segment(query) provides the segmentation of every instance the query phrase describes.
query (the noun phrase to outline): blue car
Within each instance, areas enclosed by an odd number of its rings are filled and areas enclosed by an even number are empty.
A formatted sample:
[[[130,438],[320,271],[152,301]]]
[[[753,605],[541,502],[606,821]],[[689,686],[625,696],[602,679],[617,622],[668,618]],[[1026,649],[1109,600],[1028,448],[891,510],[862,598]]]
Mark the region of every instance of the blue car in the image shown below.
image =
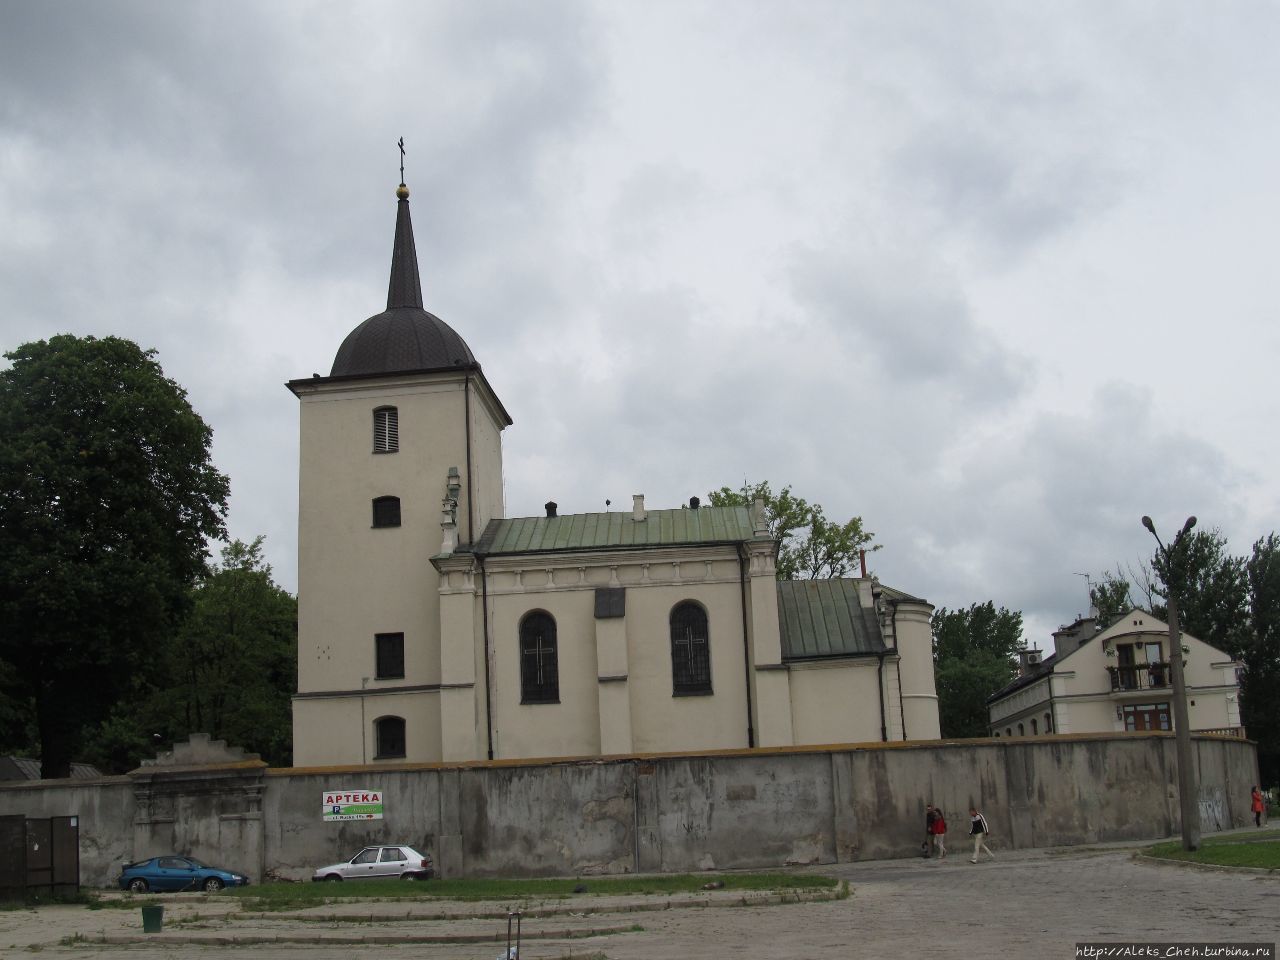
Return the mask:
[[[250,882],[245,875],[209,866],[191,857],[167,855],[127,864],[118,879],[119,888],[136,893],[203,890],[212,894],[226,887],[243,886]]]

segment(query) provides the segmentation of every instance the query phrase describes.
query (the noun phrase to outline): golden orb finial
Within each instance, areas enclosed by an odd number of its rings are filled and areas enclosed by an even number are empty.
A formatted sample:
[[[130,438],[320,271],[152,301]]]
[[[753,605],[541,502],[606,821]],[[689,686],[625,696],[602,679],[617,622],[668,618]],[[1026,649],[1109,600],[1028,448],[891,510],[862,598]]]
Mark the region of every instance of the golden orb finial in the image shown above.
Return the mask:
[[[396,196],[401,200],[408,199],[410,192],[406,185],[402,181],[396,189]]]

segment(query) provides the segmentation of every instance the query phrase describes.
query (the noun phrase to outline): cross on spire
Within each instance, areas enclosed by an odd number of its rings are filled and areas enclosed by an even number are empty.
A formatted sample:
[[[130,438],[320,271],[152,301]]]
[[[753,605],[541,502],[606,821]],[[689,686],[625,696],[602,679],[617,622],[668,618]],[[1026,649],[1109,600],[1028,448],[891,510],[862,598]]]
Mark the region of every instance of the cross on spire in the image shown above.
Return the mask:
[[[402,136],[398,141],[398,145],[400,154],[400,183],[403,187],[405,183],[404,174],[404,159],[405,155],[404,140]]]

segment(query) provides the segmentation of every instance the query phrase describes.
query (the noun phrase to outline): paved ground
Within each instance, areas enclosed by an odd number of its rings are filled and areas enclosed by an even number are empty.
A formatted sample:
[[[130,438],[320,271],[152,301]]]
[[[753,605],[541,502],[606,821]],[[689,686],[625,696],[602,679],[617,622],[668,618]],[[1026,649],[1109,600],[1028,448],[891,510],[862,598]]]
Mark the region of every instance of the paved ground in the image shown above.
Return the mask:
[[[548,904],[564,912],[525,920],[526,933],[553,933],[552,939],[525,939],[524,959],[583,957],[612,960],[777,958],[791,960],[861,957],[998,958],[1002,960],[1072,958],[1077,940],[1275,942],[1280,921],[1280,877],[1199,870],[1134,862],[1128,848],[1108,847],[1085,850],[998,852],[999,860],[972,866],[958,849],[945,860],[882,861],[820,868],[851,883],[852,897],[827,902],[738,906],[715,903],[737,899],[720,893],[658,911],[627,912],[612,898],[577,898]],[[444,918],[440,904],[363,903],[339,919],[331,907],[311,921],[274,917],[227,919],[228,900],[185,900],[181,895],[165,897],[167,929],[142,941],[140,912],[67,907],[0,913],[0,956],[166,958],[182,957],[269,960],[344,960],[430,958],[451,960],[491,960],[502,951],[498,942],[431,942],[447,937],[484,936],[505,931],[505,920]],[[192,943],[191,938],[218,936],[228,941],[220,945]],[[280,936],[296,938],[291,944],[247,940]],[[116,942],[59,942],[77,935]],[[634,898],[634,904],[653,908],[655,898]]]

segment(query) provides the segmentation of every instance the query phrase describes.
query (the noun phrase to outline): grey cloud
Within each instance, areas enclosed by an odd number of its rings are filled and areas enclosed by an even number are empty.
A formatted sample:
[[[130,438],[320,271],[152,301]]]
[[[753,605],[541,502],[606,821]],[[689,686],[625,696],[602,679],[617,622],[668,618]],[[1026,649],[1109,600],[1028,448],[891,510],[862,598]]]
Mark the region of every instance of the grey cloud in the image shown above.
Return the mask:
[[[825,324],[825,331],[854,354],[866,356],[893,381],[905,389],[927,380],[960,400],[979,406],[1006,403],[1021,394],[1028,384],[1030,361],[1010,354],[993,336],[975,325],[963,296],[952,284],[940,278],[928,255],[910,261],[886,251],[802,252],[793,257],[791,274],[796,296],[808,313]]]

